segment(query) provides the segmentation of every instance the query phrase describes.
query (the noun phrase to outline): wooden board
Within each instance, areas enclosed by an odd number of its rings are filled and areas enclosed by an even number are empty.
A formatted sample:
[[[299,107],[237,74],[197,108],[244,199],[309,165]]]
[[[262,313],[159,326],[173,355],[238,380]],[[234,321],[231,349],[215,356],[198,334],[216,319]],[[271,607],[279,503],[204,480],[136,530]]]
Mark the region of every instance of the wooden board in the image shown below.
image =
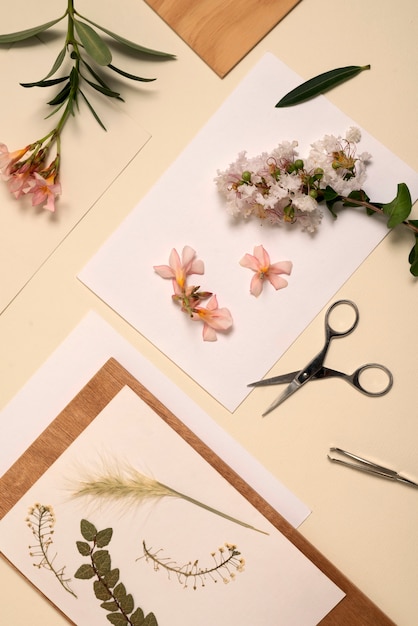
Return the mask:
[[[300,0],[145,0],[172,29],[218,74],[222,78],[292,9],[297,5]]]
[[[144,401],[173,429],[227,480],[309,559],[346,593],[346,597],[319,623],[325,626],[352,626],[357,623],[366,626],[396,626],[375,605],[258,494],[155,397],[133,377],[115,359],[110,359],[103,367],[5,474],[0,480],[0,519],[4,516],[76,438],[95,418],[124,386],[128,386]]]

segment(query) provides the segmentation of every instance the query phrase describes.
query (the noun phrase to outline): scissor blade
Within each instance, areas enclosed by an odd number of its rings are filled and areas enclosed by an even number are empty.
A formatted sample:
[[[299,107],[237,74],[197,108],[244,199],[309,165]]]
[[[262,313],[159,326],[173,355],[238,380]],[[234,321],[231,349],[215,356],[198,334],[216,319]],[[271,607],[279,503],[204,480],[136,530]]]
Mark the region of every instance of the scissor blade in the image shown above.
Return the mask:
[[[262,415],[264,417],[276,408],[290,396],[300,388],[301,384],[297,380],[293,380],[286,388],[270,406],[266,409]]]
[[[290,383],[297,375],[300,371],[295,371],[290,373],[280,375],[265,379],[261,379],[261,380],[250,383],[246,386],[250,387],[269,386],[279,384]]]

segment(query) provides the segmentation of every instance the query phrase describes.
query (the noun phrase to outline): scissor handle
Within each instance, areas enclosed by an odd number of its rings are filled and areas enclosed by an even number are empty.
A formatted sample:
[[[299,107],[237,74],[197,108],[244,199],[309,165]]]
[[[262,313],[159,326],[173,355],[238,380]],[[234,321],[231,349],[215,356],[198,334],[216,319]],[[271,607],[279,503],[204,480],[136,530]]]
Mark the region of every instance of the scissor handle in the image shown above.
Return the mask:
[[[382,396],[389,392],[393,385],[393,376],[391,372],[388,368],[383,365],[375,363],[368,363],[358,368],[352,375],[347,377],[349,381],[353,386],[366,395],[376,397]],[[363,386],[360,380],[362,374],[369,369],[378,369],[382,371],[387,375],[388,379],[386,386],[382,390],[378,391],[371,391]]]
[[[353,301],[349,300],[342,299],[335,302],[330,306],[326,313],[325,320],[325,327],[326,331],[327,339],[330,339],[334,337],[343,337],[348,335],[354,331],[358,324],[359,320],[359,311],[357,305]],[[331,315],[335,308],[342,305],[348,305],[353,309],[355,314],[355,318],[353,322],[350,327],[341,331],[336,329],[331,325],[330,320]]]

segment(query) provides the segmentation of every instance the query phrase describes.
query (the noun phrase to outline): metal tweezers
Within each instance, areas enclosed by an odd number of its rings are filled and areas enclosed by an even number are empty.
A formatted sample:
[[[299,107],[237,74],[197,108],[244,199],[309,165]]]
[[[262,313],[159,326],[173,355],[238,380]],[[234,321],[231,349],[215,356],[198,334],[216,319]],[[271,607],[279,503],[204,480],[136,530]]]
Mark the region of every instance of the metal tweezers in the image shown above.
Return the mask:
[[[328,459],[333,462],[346,466],[350,468],[369,473],[387,479],[400,482],[416,488],[418,488],[418,483],[400,475],[399,473],[395,471],[380,465],[337,447],[331,447],[329,452],[335,453],[352,460],[353,462],[348,461],[328,455]]]

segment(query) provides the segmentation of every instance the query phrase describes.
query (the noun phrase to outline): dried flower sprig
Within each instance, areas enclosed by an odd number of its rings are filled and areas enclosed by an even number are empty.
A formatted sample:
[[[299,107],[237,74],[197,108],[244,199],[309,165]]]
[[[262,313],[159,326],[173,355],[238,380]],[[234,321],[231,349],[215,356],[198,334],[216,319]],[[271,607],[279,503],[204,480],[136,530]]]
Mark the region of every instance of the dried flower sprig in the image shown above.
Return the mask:
[[[127,465],[123,468],[108,468],[104,467],[102,471],[98,471],[86,477],[74,486],[72,493],[73,498],[86,497],[103,500],[128,503],[139,505],[145,501],[167,497],[179,498],[232,522],[252,530],[268,535],[268,533],[218,510],[141,473],[131,466]]]
[[[47,103],[54,108],[47,118],[61,111],[61,116],[56,126],[44,137],[17,151],[9,152],[5,144],[0,144],[0,173],[7,182],[11,193],[17,198],[27,194],[32,194],[32,206],[42,205],[49,211],[54,211],[56,197],[62,192],[59,180],[62,129],[70,116],[74,116],[79,109],[79,97],[81,97],[96,120],[105,131],[105,126],[86,95],[86,89],[92,89],[104,96],[122,101],[124,99],[105,80],[103,75],[104,67],[129,80],[143,82],[153,82],[155,78],[145,78],[128,73],[112,64],[112,52],[108,44],[97,31],[98,29],[117,42],[120,48],[141,54],[164,59],[174,59],[174,55],[141,46],[103,27],[82,15],[75,9],[74,0],[67,0],[67,8],[64,15],[46,23],[23,31],[0,35],[0,45],[20,42],[30,38],[34,38],[66,18],[67,28],[64,44],[47,75],[40,80],[20,84],[26,88],[38,87],[45,88],[60,85],[59,92]],[[55,144],[56,150],[55,158],[47,165],[50,151]],[[72,67],[66,67],[62,75],[55,76],[66,60]]]
[[[145,616],[141,608],[135,608],[133,596],[127,593],[125,585],[121,582],[119,569],[112,568],[110,552],[104,549],[110,542],[114,531],[111,527],[100,531],[88,520],[82,519],[80,526],[81,534],[84,540],[75,542],[80,555],[90,558],[90,563],[86,563],[80,566],[75,574],[76,578],[84,580],[95,578],[93,585],[95,597],[101,601],[101,607],[108,612],[106,616],[109,622],[115,626],[158,626],[155,615],[151,613]]]
[[[42,568],[52,572],[58,581],[65,590],[76,598],[77,596],[70,586],[71,578],[66,577],[65,570],[65,566],[56,569],[54,564],[57,554],[52,557],[48,554],[53,543],[52,537],[56,520],[53,508],[49,505],[42,505],[37,503],[29,508],[28,515],[25,520],[32,533],[36,540],[36,545],[29,545],[30,556],[38,560],[33,565],[39,569]]]
[[[162,557],[158,555],[162,550],[153,551],[152,548],[147,548],[145,541],[143,541],[143,554],[139,559],[145,558],[146,562],[151,561],[153,565],[154,572],[163,569],[167,572],[169,580],[171,574],[174,574],[178,581],[184,588],[188,588],[189,581],[192,581],[194,590],[198,589],[198,583],[202,587],[206,587],[206,580],[209,579],[216,583],[220,580],[225,584],[235,580],[235,572],[243,572],[245,568],[245,560],[237,549],[236,545],[227,543],[223,546],[219,547],[217,551],[211,553],[214,563],[213,565],[205,568],[200,567],[198,560],[188,562],[182,565],[179,565],[169,557]]]
[[[328,135],[313,143],[306,159],[299,158],[296,150],[297,142],[282,142],[272,151],[249,159],[245,152],[241,152],[235,161],[224,171],[218,171],[215,181],[219,191],[226,200],[226,208],[231,215],[246,219],[253,217],[274,225],[299,225],[304,230],[314,234],[321,222],[322,216],[321,206],[325,205],[336,219],[336,207],[364,207],[368,215],[379,214],[387,219],[387,227],[391,229],[401,224],[414,234],[415,241],[409,255],[410,271],[414,276],[418,276],[418,220],[408,219],[412,209],[411,195],[405,182],[398,184],[397,195],[391,202],[384,204],[376,202],[372,203],[363,188],[366,177],[366,166],[372,155],[366,152],[358,154],[356,149],[362,135],[358,128],[352,127],[347,132],[345,138]]]
[[[196,251],[188,245],[183,248],[181,259],[176,249],[172,249],[169,258],[169,265],[160,265],[152,267],[160,277],[171,279],[174,293],[172,297],[173,301],[180,305],[182,311],[186,313],[192,321],[203,321],[203,327],[202,337],[204,341],[217,341],[216,333],[220,331],[224,332],[229,330],[234,322],[228,308],[219,308],[217,298],[212,292],[200,291],[200,286],[188,285],[187,280],[188,275],[205,273],[203,261],[196,259]],[[206,307],[202,306],[202,301],[208,300]]]

